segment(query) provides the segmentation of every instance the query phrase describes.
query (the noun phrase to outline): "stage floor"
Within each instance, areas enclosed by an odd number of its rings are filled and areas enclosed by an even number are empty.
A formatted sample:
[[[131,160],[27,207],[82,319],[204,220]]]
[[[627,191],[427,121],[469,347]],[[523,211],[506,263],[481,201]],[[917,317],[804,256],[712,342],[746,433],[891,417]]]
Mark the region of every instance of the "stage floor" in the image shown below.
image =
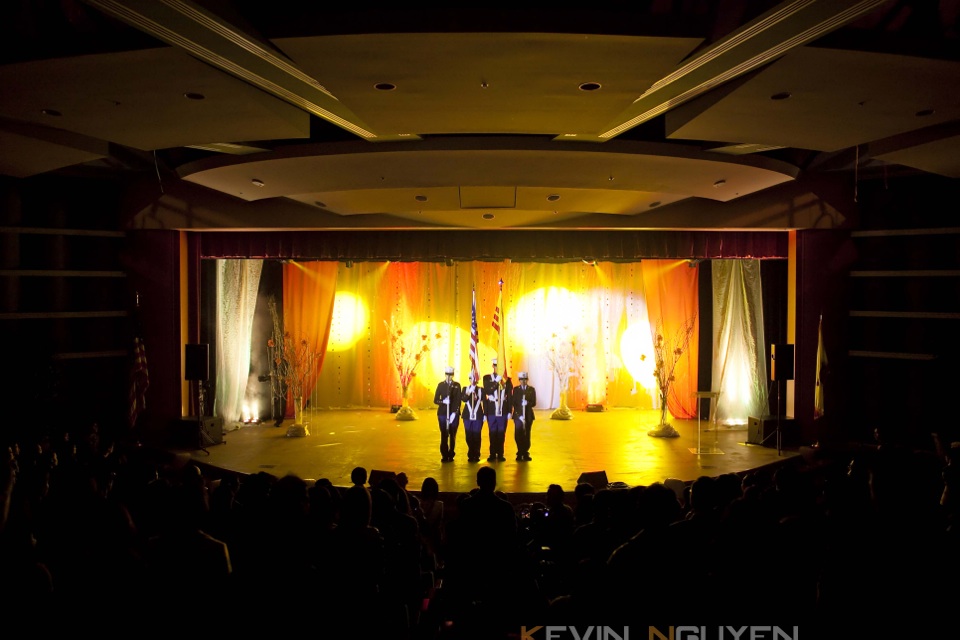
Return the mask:
[[[462,425],[457,435],[455,462],[440,463],[439,430],[434,411],[420,410],[416,421],[399,421],[387,410],[321,410],[305,412],[309,433],[306,437],[288,437],[289,418],[280,428],[271,423],[226,426],[223,443],[177,452],[201,464],[249,475],[263,470],[278,476],[292,473],[309,481],[325,477],[337,486],[350,486],[350,474],[354,467],[407,473],[410,490],[418,490],[427,476],[437,479],[441,492],[467,492],[476,486],[476,469],[488,464],[497,469],[498,489],[508,493],[544,493],[552,482],[571,492],[583,472],[605,471],[608,482],[622,482],[629,486],[644,485],[670,478],[691,481],[702,475],[711,476],[760,468],[798,455],[799,450],[747,444],[747,427],[714,429],[704,421],[698,434],[698,420],[673,420],[680,437],[664,438],[646,435],[658,423],[658,410],[612,409],[601,412],[574,411],[571,420],[551,420],[552,410],[538,410],[532,431],[531,462],[516,462],[512,425],[508,425],[505,447],[506,462],[487,463],[488,445],[486,426],[483,432],[483,457],[479,463],[468,463]]]

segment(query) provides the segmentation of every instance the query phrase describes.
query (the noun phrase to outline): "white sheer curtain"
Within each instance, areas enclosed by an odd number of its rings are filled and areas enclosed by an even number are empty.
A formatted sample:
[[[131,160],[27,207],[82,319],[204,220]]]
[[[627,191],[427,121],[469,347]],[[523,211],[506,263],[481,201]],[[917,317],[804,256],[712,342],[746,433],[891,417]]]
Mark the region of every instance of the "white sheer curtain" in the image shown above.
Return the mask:
[[[244,405],[250,370],[251,352],[250,348],[254,316],[261,273],[263,264],[262,260],[217,260],[217,298],[220,306],[217,316],[217,378],[214,414],[223,417],[225,423],[235,422],[244,417]]]
[[[716,409],[717,424],[732,426],[747,424],[749,416],[761,417],[767,413],[768,400],[767,367],[765,358],[760,267],[760,260],[712,260],[713,300],[714,358],[712,370],[712,389],[719,392]]]

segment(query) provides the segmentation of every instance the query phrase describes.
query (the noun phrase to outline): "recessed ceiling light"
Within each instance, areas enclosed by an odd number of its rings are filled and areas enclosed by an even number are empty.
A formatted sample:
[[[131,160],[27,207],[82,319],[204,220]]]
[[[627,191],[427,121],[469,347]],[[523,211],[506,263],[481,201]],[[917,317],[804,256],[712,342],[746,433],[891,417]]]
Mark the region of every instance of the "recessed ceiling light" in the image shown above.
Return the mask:
[[[562,197],[558,194],[550,194],[552,195],[548,195],[546,199],[551,202],[556,202]]]
[[[415,200],[419,202],[426,202],[428,199],[428,197],[424,195],[415,195]]]
[[[793,95],[789,92],[780,92],[774,94],[769,98],[772,100],[782,100],[789,99]]]
[[[572,133],[567,133],[563,134],[563,137],[577,137],[578,134]]]
[[[325,203],[320,201],[315,201],[314,203],[316,207],[324,208],[326,207]]]
[[[257,179],[252,179],[251,182],[254,186],[258,187],[262,187],[266,184],[261,180]]]
[[[205,100],[205,95],[199,93],[193,92],[184,93],[184,97],[191,100]]]
[[[915,115],[918,117],[926,117],[934,114],[936,110],[930,109],[919,110]]]
[[[381,82],[374,85],[375,89],[382,91],[391,91],[396,89],[396,85],[389,83],[385,82]]]
[[[484,213],[483,215],[482,213],[482,218],[486,220],[491,220],[495,218],[494,214],[490,213]]]
[[[63,114],[60,111],[52,109],[42,109],[41,112],[44,115],[55,117],[59,117]]]
[[[713,183],[713,187],[718,188],[723,186],[727,183],[724,179],[720,179]]]
[[[579,89],[582,91],[595,91],[600,89],[601,87],[600,83],[594,82],[586,82],[579,85]]]
[[[661,202],[659,201],[655,201],[649,204],[650,209],[661,205]]]

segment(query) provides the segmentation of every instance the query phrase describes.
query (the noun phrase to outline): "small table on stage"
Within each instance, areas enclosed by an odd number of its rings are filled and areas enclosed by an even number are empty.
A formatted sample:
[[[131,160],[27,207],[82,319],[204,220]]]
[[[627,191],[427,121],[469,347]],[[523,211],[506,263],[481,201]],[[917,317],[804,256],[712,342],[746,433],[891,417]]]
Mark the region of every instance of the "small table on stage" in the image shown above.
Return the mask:
[[[719,396],[719,392],[707,391],[699,391],[695,393],[697,404],[698,432],[698,446],[695,448],[689,448],[689,452],[697,454],[723,454],[724,452],[719,448],[718,439],[718,432],[715,415],[715,407],[716,401]],[[702,399],[710,399],[709,417],[709,422],[713,422],[714,442],[710,445],[704,446],[702,442],[701,416],[702,412],[701,409]]]

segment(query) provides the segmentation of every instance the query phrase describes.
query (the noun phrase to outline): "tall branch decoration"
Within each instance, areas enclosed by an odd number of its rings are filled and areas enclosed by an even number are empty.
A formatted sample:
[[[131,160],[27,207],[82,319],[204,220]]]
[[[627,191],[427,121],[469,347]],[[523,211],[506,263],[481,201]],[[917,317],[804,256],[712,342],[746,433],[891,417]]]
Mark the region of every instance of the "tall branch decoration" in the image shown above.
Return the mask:
[[[322,354],[314,350],[305,339],[296,339],[286,329],[277,309],[276,299],[272,297],[267,301],[273,324],[273,332],[268,344],[276,378],[273,388],[274,400],[279,402],[281,407],[285,407],[288,393],[293,400],[295,421],[287,430],[287,436],[304,436],[309,435],[308,425],[304,422],[304,396],[307,391],[306,384],[312,375],[316,373],[316,368]]]
[[[573,418],[573,414],[569,408],[567,402],[568,388],[571,378],[579,376],[580,364],[579,346],[575,337],[569,336],[565,326],[563,331],[568,334],[564,336],[553,333],[546,343],[546,357],[553,373],[557,376],[560,390],[560,400],[558,408],[551,415],[551,419],[560,420],[569,420]]]
[[[392,316],[390,324],[383,322],[388,331],[393,360],[400,379],[402,399],[402,404],[396,415],[396,420],[414,420],[419,419],[415,412],[409,405],[409,396],[410,386],[416,376],[417,369],[430,350],[429,336],[425,334],[417,335],[408,335],[400,326],[396,316]],[[433,337],[438,340],[442,337],[438,333]]]
[[[660,403],[660,418],[658,427],[648,432],[648,436],[659,437],[678,437],[679,433],[668,421],[668,401],[674,391],[673,386],[677,365],[687,350],[696,325],[697,316],[695,314],[678,326],[672,337],[666,337],[662,319],[657,321],[654,339],[655,375],[658,387]],[[641,360],[645,359],[647,355],[641,355]]]

